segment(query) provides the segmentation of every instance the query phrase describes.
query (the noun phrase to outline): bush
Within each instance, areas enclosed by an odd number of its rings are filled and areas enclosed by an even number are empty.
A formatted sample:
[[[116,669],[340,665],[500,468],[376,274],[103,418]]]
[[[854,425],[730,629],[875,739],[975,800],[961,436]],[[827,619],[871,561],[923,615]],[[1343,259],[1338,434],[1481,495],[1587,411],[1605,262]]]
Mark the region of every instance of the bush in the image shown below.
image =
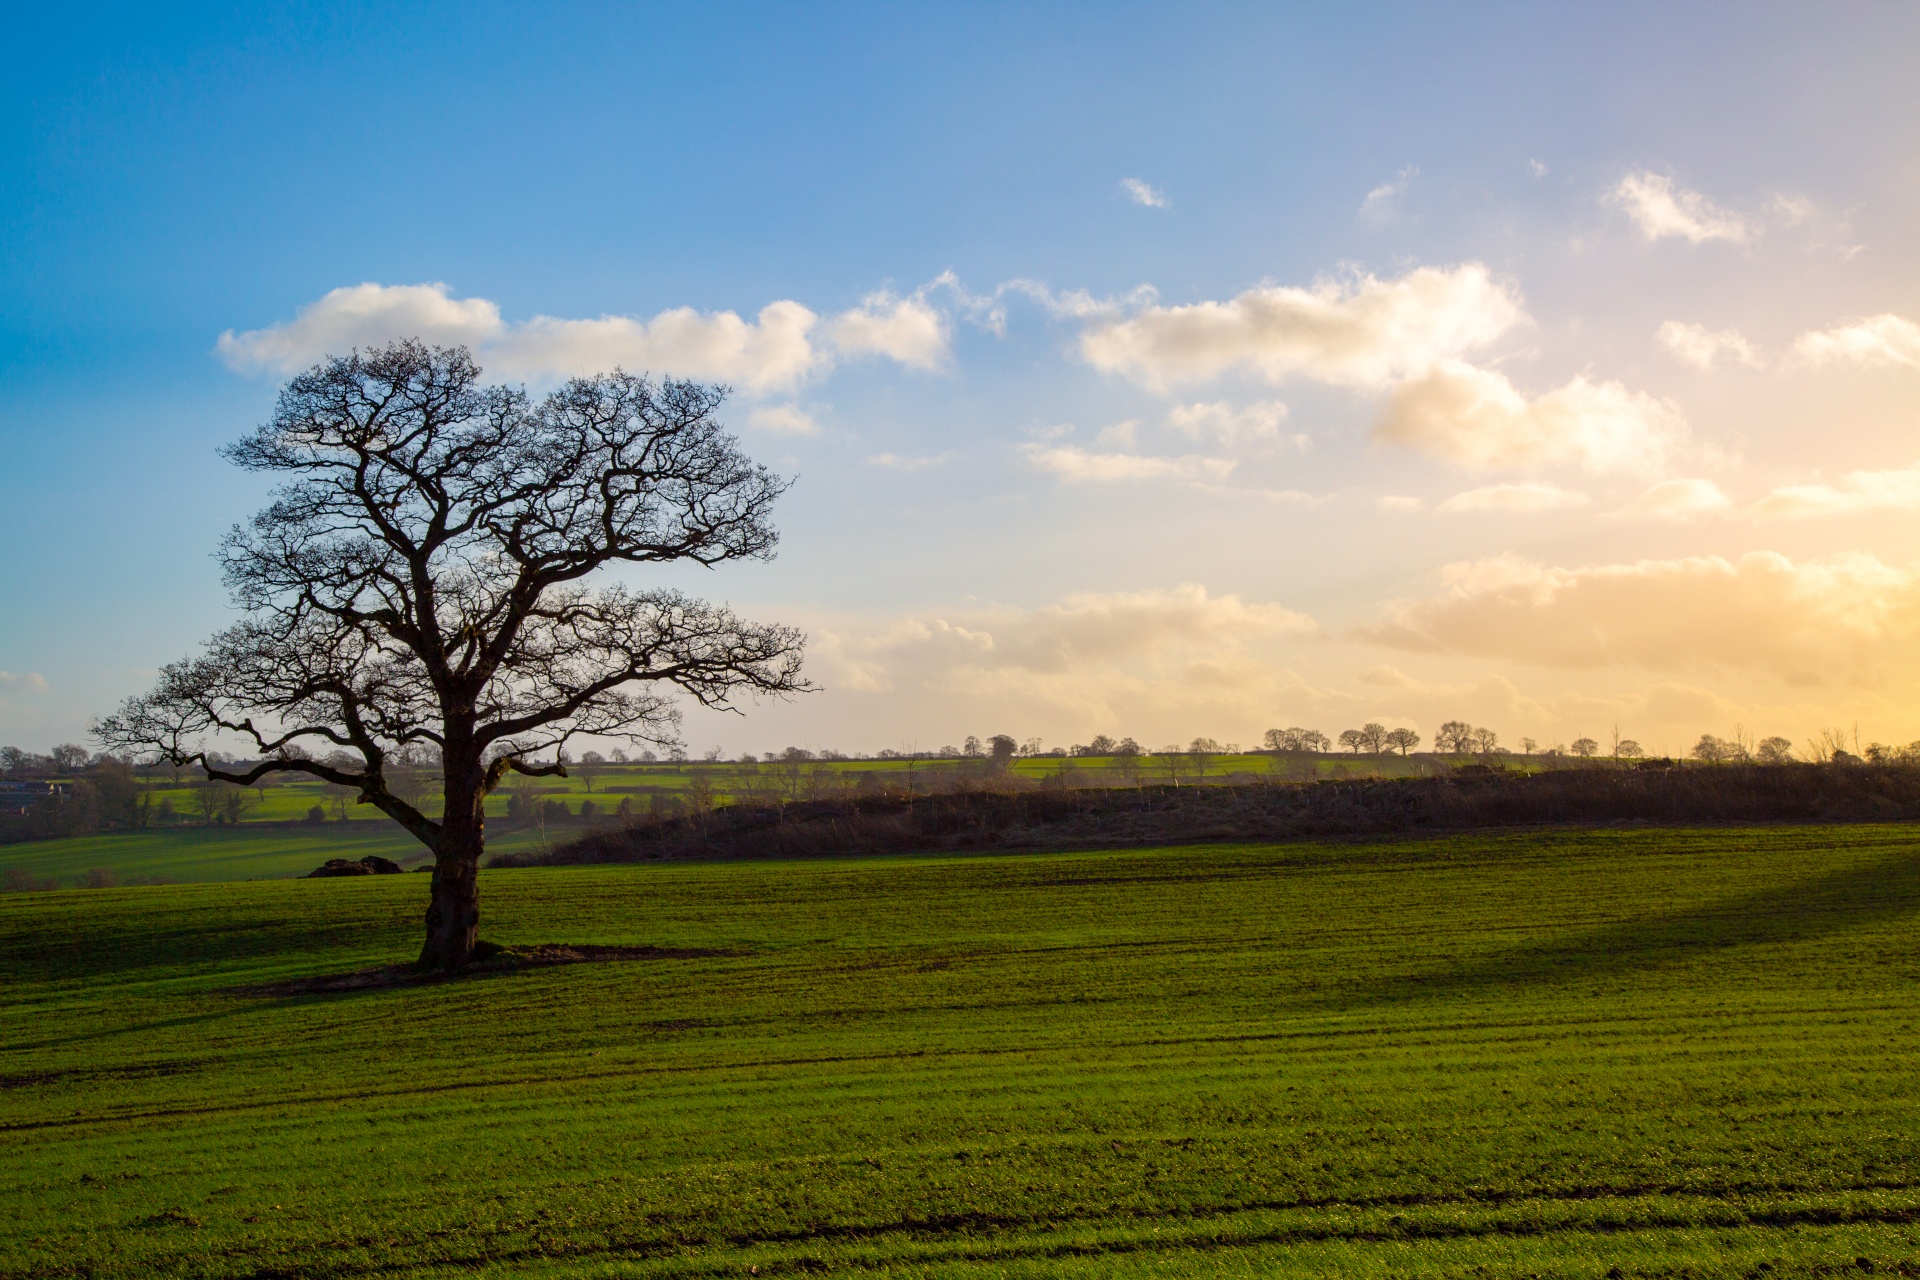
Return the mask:
[[[94,868],[85,872],[80,881],[81,886],[85,888],[108,888],[118,886],[119,878],[112,870],[103,868]]]
[[[326,817],[324,808],[318,803],[309,808],[303,821],[309,825],[318,825],[324,823]]]

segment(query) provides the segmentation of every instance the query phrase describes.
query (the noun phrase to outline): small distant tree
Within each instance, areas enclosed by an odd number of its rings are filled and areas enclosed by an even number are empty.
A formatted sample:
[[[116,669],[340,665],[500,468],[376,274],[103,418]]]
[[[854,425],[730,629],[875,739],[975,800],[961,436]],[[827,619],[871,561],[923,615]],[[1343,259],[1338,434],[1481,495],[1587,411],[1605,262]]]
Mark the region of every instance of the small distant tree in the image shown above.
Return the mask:
[[[1471,732],[1469,747],[1472,753],[1487,756],[1497,753],[1499,749],[1497,732],[1487,727],[1476,727]]]
[[[1693,758],[1707,764],[1718,764],[1728,761],[1732,754],[1731,744],[1712,734],[1706,733],[1701,735],[1691,752]]]
[[[1169,783],[1176,788],[1180,787],[1182,778],[1191,776],[1193,769],[1193,759],[1176,744],[1168,744],[1156,754],[1155,761],[1167,777]]]
[[[1020,749],[1014,738],[1005,734],[997,734],[990,737],[987,744],[991,759],[996,768],[1003,769],[1007,768]]]
[[[1538,752],[1539,745],[1537,741],[1529,737],[1524,737],[1518,741],[1522,754],[1530,756]]]
[[[1117,746],[1116,740],[1107,734],[1100,734],[1093,737],[1086,747],[1085,754],[1091,756],[1107,756],[1112,754]]]
[[[89,762],[90,754],[87,749],[79,745],[70,743],[57,745],[49,753],[53,771],[62,774],[75,774],[84,770]]]
[[[1341,732],[1338,738],[1338,743],[1341,749],[1357,754],[1363,748],[1365,741],[1362,731],[1357,729],[1349,729]]]
[[[1438,753],[1453,755],[1468,754],[1473,750],[1474,736],[1473,726],[1463,721],[1451,720],[1443,723],[1436,732],[1434,742],[1435,749]]]
[[[1569,749],[1571,754],[1582,759],[1590,759],[1598,753],[1599,745],[1596,740],[1586,737],[1581,737],[1574,740]]]
[[[1616,758],[1623,760],[1637,760],[1643,757],[1644,753],[1643,749],[1637,741],[1630,739],[1620,739],[1616,745],[1615,752]]]
[[[1809,759],[1817,763],[1826,763],[1831,761],[1838,755],[1850,754],[1847,751],[1848,735],[1844,729],[1833,728],[1819,730],[1808,743]]]
[[[1403,758],[1416,748],[1421,740],[1420,735],[1410,728],[1398,727],[1388,732],[1385,739],[1385,746],[1399,751]]]
[[[583,753],[575,769],[581,778],[587,790],[592,793],[594,779],[602,773],[606,758],[599,752],[590,750]]]
[[[673,591],[587,585],[606,567],[770,558],[776,542],[770,510],[786,484],[744,456],[716,418],[722,389],[615,373],[573,380],[536,403],[521,389],[485,385],[469,352],[405,342],[326,361],[287,383],[270,422],[226,451],[230,461],[285,482],[250,526],[234,529],[222,548],[227,581],[246,618],[212,639],[203,655],[166,666],[156,687],[95,727],[104,745],[200,767],[208,777],[245,785],[276,771],[304,773],[352,790],[400,824],[435,855],[421,967],[456,969],[473,958],[486,797],[509,774],[565,773],[534,758],[582,735],[674,743],[676,692],[721,709],[740,691],[777,695],[800,691],[801,634],[785,627],[756,625]],[[442,755],[443,806],[437,820],[393,792],[388,768],[398,750],[429,743]],[[246,739],[261,758],[246,768],[216,760],[209,737]],[[339,748],[345,764],[307,754],[313,745]]]
[[[965,738],[962,748],[962,753],[969,758],[976,758],[983,755],[983,744],[977,736],[969,735]]]
[[[1317,730],[1309,729],[1300,731],[1299,750],[1315,754],[1323,754],[1331,750],[1333,744],[1327,735]]]
[[[1763,738],[1756,746],[1755,757],[1761,764],[1778,765],[1792,762],[1794,758],[1791,740],[1778,736]]]
[[[1359,731],[1361,743],[1364,750],[1372,754],[1380,754],[1386,749],[1388,732],[1384,726],[1378,723],[1369,722],[1363,725]]]

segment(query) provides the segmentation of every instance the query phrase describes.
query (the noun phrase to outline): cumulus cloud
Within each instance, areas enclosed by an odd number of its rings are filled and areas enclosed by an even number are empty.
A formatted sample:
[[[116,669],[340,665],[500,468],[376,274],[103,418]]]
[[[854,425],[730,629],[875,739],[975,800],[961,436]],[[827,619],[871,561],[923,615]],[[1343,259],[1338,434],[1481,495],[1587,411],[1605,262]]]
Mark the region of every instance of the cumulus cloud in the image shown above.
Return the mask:
[[[1094,453],[1076,447],[1028,443],[1020,450],[1031,464],[1070,483],[1095,483],[1146,480],[1218,481],[1229,475],[1236,466],[1235,460],[1191,455],[1171,457],[1116,453]]]
[[[1797,355],[1813,363],[1824,363],[1841,360],[1870,365],[1899,365],[1920,368],[1920,324],[1888,312],[1825,330],[1806,333],[1797,340],[1794,350]]]
[[[920,293],[899,299],[884,290],[868,295],[859,307],[837,316],[827,329],[835,348],[847,356],[881,355],[911,367],[932,370],[943,367],[948,355],[949,335],[945,319]]]
[[[1374,388],[1493,342],[1526,318],[1518,293],[1477,262],[1450,268],[1420,268],[1392,281],[1364,275],[1343,283],[1325,279],[1308,288],[1266,285],[1229,299],[1177,306],[1145,305],[1123,318],[1096,319],[1081,333],[1080,353],[1093,367],[1155,388],[1204,380],[1232,370],[1244,370],[1274,383],[1295,376],[1332,384]]]
[[[1360,629],[1361,637],[1388,646],[1573,668],[1630,665],[1658,669],[1716,668],[1761,671],[1804,684],[1867,680],[1906,657],[1920,632],[1920,574],[1861,553],[1797,562],[1774,552],[1753,552],[1730,561],[1719,555],[1562,569],[1511,556],[1448,566],[1441,595],[1401,606],[1379,623]]]
[[[1646,239],[1683,238],[1694,244],[1718,240],[1742,244],[1758,237],[1759,227],[1739,214],[1717,206],[1700,193],[1678,188],[1671,177],[1642,171],[1625,177],[1610,194],[1610,199],[1626,212]]]
[[[216,345],[217,352],[233,369],[290,372],[306,367],[328,353],[342,353],[403,337],[415,337],[434,345],[478,347],[506,331],[497,306],[486,299],[450,299],[446,284],[387,285],[364,283],[335,289],[301,309],[292,321],[258,330],[221,333]]]
[[[1668,480],[1655,484],[1621,510],[1619,514],[1631,517],[1680,521],[1726,513],[1733,503],[1715,482],[1705,479],[1685,478]]]
[[[1383,226],[1396,220],[1400,214],[1401,201],[1419,171],[1415,166],[1404,167],[1393,181],[1371,188],[1357,212],[1362,219],[1376,226]]]
[[[1124,195],[1133,202],[1144,207],[1157,208],[1169,208],[1170,203],[1164,192],[1153,187],[1139,178],[1129,177],[1121,180],[1118,187]]]
[[[1710,331],[1701,325],[1669,320],[1659,330],[1660,342],[1678,359],[1700,369],[1710,368],[1720,356],[1725,355],[1752,367],[1759,367],[1762,363],[1759,353],[1747,339],[1735,330]]]
[[[38,693],[48,691],[49,686],[40,674],[35,672],[19,673],[0,670],[0,687],[18,691]]]
[[[1687,427],[1676,406],[1630,390],[1615,382],[1594,383],[1583,376],[1530,401],[1502,374],[1454,361],[1444,361],[1428,372],[1397,386],[1374,433],[1379,439],[1415,449],[1467,469],[1482,470],[1569,464],[1596,473],[1656,470],[1684,439]]]
[[[1762,517],[1798,517],[1865,512],[1879,510],[1920,510],[1920,464],[1903,469],[1853,471],[1837,484],[1814,483],[1778,487],[1751,505],[1750,514]]]
[[[841,620],[810,626],[810,660],[826,687],[895,696],[928,689],[990,703],[1001,698],[1028,711],[1057,707],[1095,716],[1110,714],[1117,704],[1193,707],[1210,701],[1230,707],[1253,686],[1271,685],[1276,672],[1253,653],[1262,646],[1320,634],[1313,620],[1277,604],[1213,595],[1197,584],[1165,590],[1075,594],[1040,608],[985,607],[893,621]]]
[[[1261,401],[1239,406],[1226,402],[1199,403],[1177,406],[1168,412],[1168,424],[1191,440],[1212,439],[1228,449],[1276,439],[1289,412],[1286,405],[1277,401]]]
[[[748,424],[753,428],[774,433],[807,436],[819,434],[820,427],[812,415],[797,405],[785,404],[756,407],[748,415]]]
[[[582,320],[540,316],[510,325],[491,300],[451,298],[446,284],[384,285],[369,283],[333,290],[302,309],[292,321],[251,331],[222,333],[216,352],[235,370],[290,373],[328,356],[404,337],[473,348],[490,371],[509,377],[537,379],[603,372],[614,367],[732,383],[758,395],[787,390],[831,366],[834,351],[846,356],[881,355],[912,367],[936,368],[945,360],[947,338],[944,319],[918,294],[902,299],[881,292],[826,323],[824,345],[815,342],[820,317],[791,299],[771,302],[750,321],[731,311],[703,313],[682,306],[648,318],[614,315]]]
[[[1586,506],[1591,501],[1586,494],[1546,482],[1524,482],[1486,486],[1459,493],[1439,504],[1436,511],[1447,514],[1491,512],[1533,513]]]

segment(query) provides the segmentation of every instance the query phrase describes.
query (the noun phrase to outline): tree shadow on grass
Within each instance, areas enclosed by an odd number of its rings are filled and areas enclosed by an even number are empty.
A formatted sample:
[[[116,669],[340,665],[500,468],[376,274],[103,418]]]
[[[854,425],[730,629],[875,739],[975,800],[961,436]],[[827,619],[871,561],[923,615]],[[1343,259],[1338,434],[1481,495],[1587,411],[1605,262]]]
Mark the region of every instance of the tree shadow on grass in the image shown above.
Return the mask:
[[[1920,912],[1920,855],[1903,850],[1877,860],[1679,910],[1622,921],[1472,958],[1452,967],[1385,978],[1346,993],[1345,1001],[1383,1002],[1469,994],[1518,994],[1524,989],[1577,981],[1622,978],[1739,947],[1791,944],[1894,921]]]

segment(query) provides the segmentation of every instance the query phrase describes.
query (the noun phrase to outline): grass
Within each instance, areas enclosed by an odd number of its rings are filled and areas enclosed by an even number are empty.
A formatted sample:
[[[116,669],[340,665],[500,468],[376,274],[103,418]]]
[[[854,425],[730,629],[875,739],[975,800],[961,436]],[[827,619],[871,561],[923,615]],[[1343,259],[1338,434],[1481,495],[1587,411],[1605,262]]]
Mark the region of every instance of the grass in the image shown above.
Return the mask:
[[[951,759],[866,759],[808,762],[797,769],[783,764],[742,765],[736,762],[602,764],[590,780],[575,765],[572,776],[511,781],[487,799],[487,813],[494,818],[505,816],[510,792],[518,786],[543,800],[558,800],[577,813],[582,802],[592,802],[605,813],[627,798],[644,810],[649,797],[680,797],[702,775],[721,802],[755,790],[799,793],[825,782],[863,773],[881,773],[898,785],[905,774],[930,781],[944,772],[980,767],[980,762]],[[1326,755],[1306,763],[1250,753],[1212,755],[1205,760],[1205,777],[1218,781],[1238,775],[1265,778],[1278,770],[1290,779],[1307,767],[1318,777],[1395,776],[1420,772],[1420,761],[1393,756]],[[296,822],[317,804],[333,819],[340,792],[326,785],[291,775],[275,775],[271,784],[251,790],[240,823]],[[1010,767],[1017,776],[1037,783],[1063,772],[1083,786],[1130,782],[1135,774],[1123,773],[1112,757],[1032,757],[1015,760]],[[154,806],[166,800],[181,817],[199,812],[193,787],[171,787],[162,782],[150,783]],[[349,821],[381,823],[388,820],[370,806],[348,805],[345,811]],[[1165,770],[1151,761],[1137,767],[1138,777],[1165,781]],[[1197,760],[1183,759],[1181,779],[1189,782],[1199,775]]]
[[[1811,1275],[1920,1269],[1920,838],[1903,825],[1508,835],[1386,844],[1267,846],[962,858],[672,865],[483,873],[484,934],[503,943],[647,943],[729,955],[574,966],[346,995],[270,999],[233,988],[404,959],[416,947],[425,877],[198,885],[0,896],[0,1276],[711,1276],[810,1272],[967,1277]]]
[[[232,826],[187,827],[64,838],[0,846],[0,874],[15,868],[39,879],[70,885],[92,870],[106,870],[118,881],[203,882],[293,878],[303,876],[331,858],[377,854],[414,867],[430,857],[425,847],[394,823],[374,822],[328,823],[316,826],[274,826],[244,823]],[[536,848],[541,834],[531,829],[490,833],[488,848],[499,852]]]

